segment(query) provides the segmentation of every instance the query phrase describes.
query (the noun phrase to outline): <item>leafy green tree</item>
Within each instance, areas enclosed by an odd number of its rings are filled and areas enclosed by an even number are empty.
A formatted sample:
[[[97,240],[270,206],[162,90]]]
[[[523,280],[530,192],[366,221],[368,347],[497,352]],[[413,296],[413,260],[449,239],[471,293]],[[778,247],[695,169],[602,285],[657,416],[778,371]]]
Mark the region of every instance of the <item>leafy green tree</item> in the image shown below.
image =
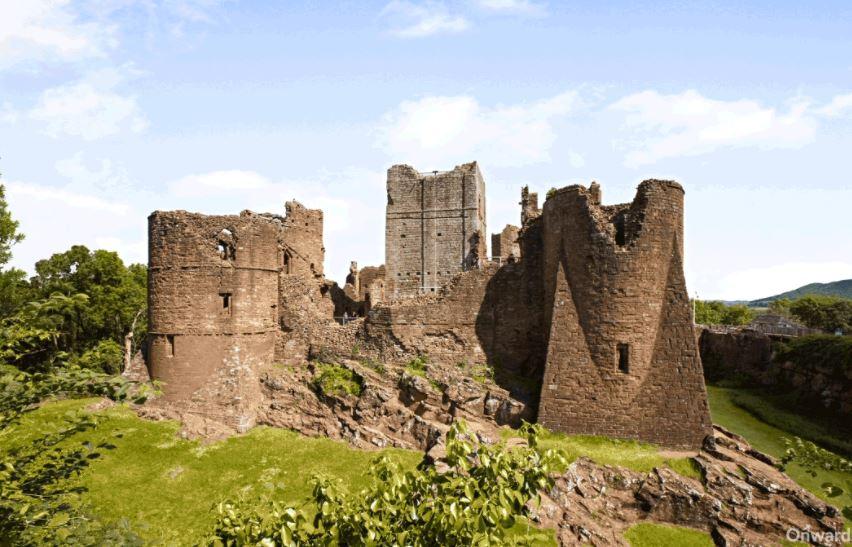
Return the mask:
[[[708,301],[694,300],[695,314],[695,322],[699,324],[710,325],[733,325],[735,326],[749,324],[754,318],[754,311],[742,304],[738,304],[729,306],[720,301]]]
[[[832,332],[838,329],[848,332],[852,327],[852,300],[838,297],[819,295],[808,295],[793,301],[790,305],[790,312],[809,327]]]
[[[80,333],[81,344],[72,349],[88,350],[102,340],[112,340],[120,344],[130,328],[134,326],[134,339],[140,341],[147,328],[143,311],[147,303],[147,269],[145,265],[136,264],[126,267],[116,252],[102,250],[90,251],[86,246],[76,245],[65,252],[55,254],[49,258],[35,263],[36,275],[31,281],[34,288],[44,297],[57,292],[65,295],[84,294],[88,296],[88,304],[79,318],[79,324],[75,327]]]
[[[18,231],[19,226],[19,222],[14,220],[9,210],[5,195],[5,186],[0,185],[0,268],[6,265],[11,258],[11,247],[24,239],[24,235]]]
[[[12,255],[11,248],[24,239],[24,235],[19,232],[19,222],[13,219],[5,197],[5,187],[0,184],[0,318],[7,316],[28,298],[29,293],[27,284],[25,280],[25,272],[19,269],[6,267]]]
[[[273,501],[264,509],[233,502],[224,502],[218,505],[219,520],[209,541],[211,545],[320,546],[343,545],[356,546],[401,545],[417,546],[446,545],[503,545],[512,544],[507,532],[527,510],[527,503],[538,497],[538,492],[553,487],[552,473],[566,465],[565,459],[554,450],[540,450],[537,443],[542,427],[526,424],[523,430],[527,437],[529,447],[508,449],[502,445],[485,445],[477,443],[462,422],[455,422],[446,436],[446,459],[449,469],[441,473],[433,466],[423,466],[413,471],[403,471],[396,463],[384,456],[375,461],[371,471],[375,479],[371,486],[354,495],[341,492],[335,483],[315,477],[310,514],[313,519],[297,508],[283,506]]]
[[[82,293],[69,296],[54,292],[49,298],[29,302],[24,305],[12,316],[0,321],[0,363],[12,365],[23,370],[46,370],[52,368],[56,362],[63,361],[69,352],[73,352],[79,344],[79,340],[82,334],[80,328],[81,318],[87,309],[88,297]]]

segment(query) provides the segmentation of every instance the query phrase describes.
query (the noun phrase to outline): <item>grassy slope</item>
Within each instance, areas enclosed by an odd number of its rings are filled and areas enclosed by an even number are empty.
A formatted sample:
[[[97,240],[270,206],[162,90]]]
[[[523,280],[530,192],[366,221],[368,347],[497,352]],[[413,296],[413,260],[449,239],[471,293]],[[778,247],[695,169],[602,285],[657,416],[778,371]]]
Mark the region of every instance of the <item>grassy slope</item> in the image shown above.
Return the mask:
[[[668,547],[676,545],[680,547],[713,547],[714,543],[709,534],[701,531],[680,527],[647,522],[632,525],[624,535],[632,547]]]
[[[315,472],[338,477],[352,490],[366,486],[369,476],[365,473],[376,453],[355,450],[340,442],[302,437],[294,432],[258,427],[245,435],[208,445],[179,439],[176,435],[178,424],[171,422],[152,422],[139,419],[129,409],[118,407],[98,413],[103,423],[88,438],[111,441],[117,448],[105,452],[80,479],[87,490],[83,498],[105,521],[128,517],[137,532],[149,539],[184,544],[200,539],[216,518],[211,510],[216,501],[242,493],[257,495],[274,486],[283,486],[283,502],[300,503],[309,493],[309,479]],[[697,471],[689,459],[665,459],[653,445],[591,436],[568,436],[551,432],[542,441],[543,446],[563,449],[571,461],[584,454],[600,464],[620,465],[641,471],[666,464],[686,476],[697,476]],[[784,452],[781,437],[790,434],[765,423],[734,403],[735,390],[709,387],[713,421],[745,437],[757,448],[777,457]],[[26,442],[35,435],[59,427],[66,413],[80,411],[94,400],[54,402],[27,416],[18,428],[1,440],[4,447]],[[705,539],[700,532],[681,528],[645,524],[631,528],[626,536],[634,547],[680,543],[700,545]],[[837,505],[852,504],[850,476],[825,472],[813,479],[794,465],[788,472],[795,480],[816,494],[823,496],[820,485],[827,480],[846,486],[844,496],[828,500]],[[419,452],[394,450],[388,451],[407,465],[413,466],[422,459]],[[540,545],[553,545],[553,537],[547,530],[533,531]],[[528,528],[519,523],[518,533]]]
[[[150,540],[160,540],[170,544],[188,544],[203,537],[216,519],[211,507],[217,502],[242,492],[257,494],[274,485],[283,486],[283,502],[300,503],[310,492],[309,479],[315,472],[341,478],[350,490],[366,486],[369,476],[365,473],[377,453],[356,450],[341,442],[303,437],[293,432],[262,427],[254,429],[246,435],[207,445],[179,439],[176,435],[179,426],[173,422],[152,422],[139,419],[127,408],[115,408],[99,413],[103,421],[93,433],[85,436],[96,441],[107,440],[116,445],[115,449],[104,452],[81,477],[82,485],[89,489],[83,496],[84,503],[90,504],[97,515],[107,521],[128,517],[137,533]],[[24,442],[34,432],[41,432],[58,427],[65,412],[81,410],[93,400],[55,402],[27,416],[10,442]],[[423,455],[414,451],[389,450],[393,456],[413,468]]]
[[[785,449],[781,437],[789,437],[795,433],[782,430],[767,424],[734,403],[733,399],[737,394],[738,390],[708,386],[708,392],[713,422],[743,436],[757,449],[776,457],[782,456]],[[824,471],[820,471],[815,478],[806,473],[797,465],[793,464],[787,468],[787,474],[806,489],[836,506],[852,505],[852,476],[844,473]],[[821,487],[824,482],[832,482],[844,488],[844,494],[830,499],[826,497]],[[808,420],[799,417],[797,423],[802,424]]]

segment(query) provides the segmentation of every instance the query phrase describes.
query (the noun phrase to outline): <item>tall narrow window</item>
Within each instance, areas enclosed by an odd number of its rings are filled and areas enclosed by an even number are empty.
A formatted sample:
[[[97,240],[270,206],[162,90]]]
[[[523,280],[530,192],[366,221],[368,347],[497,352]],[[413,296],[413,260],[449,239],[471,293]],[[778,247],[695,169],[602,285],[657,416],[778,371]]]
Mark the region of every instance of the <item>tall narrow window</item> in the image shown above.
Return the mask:
[[[165,335],[166,349],[166,355],[169,357],[174,357],[174,335]]]
[[[615,240],[616,244],[621,246],[625,245],[626,241],[625,224],[625,218],[623,214],[621,214],[615,219],[614,224],[616,232],[615,235]]]
[[[617,345],[618,363],[618,370],[621,372],[626,374],[629,373],[629,344],[621,343]]]
[[[220,295],[222,306],[221,310],[223,314],[230,315],[232,303],[232,297],[231,293],[220,293]]]
[[[284,252],[283,259],[283,274],[291,274],[291,268],[292,256],[289,250]]]

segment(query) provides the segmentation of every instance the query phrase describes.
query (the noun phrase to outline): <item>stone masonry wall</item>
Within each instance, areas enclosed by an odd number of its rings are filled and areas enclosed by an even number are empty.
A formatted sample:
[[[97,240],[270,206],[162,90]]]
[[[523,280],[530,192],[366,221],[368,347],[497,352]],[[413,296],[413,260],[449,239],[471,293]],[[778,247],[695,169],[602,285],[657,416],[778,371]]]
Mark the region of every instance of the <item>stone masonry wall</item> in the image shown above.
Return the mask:
[[[386,294],[388,298],[406,297],[435,292],[459,272],[476,267],[486,256],[485,190],[483,179],[475,162],[458,166],[449,172],[420,173],[408,165],[396,165],[388,169],[386,227]]]
[[[580,185],[560,189],[543,205],[543,269],[549,329],[548,349],[539,410],[539,421],[547,427],[569,433],[599,434],[623,438],[635,438],[671,446],[697,448],[712,427],[683,274],[683,190],[676,182],[651,180],[642,183],[632,204],[602,208],[598,197]]]
[[[518,242],[518,237],[520,229],[516,226],[510,225],[506,225],[504,229],[499,233],[492,234],[491,239],[492,243],[491,256],[494,258],[498,258],[503,262],[510,260],[515,260],[520,258],[520,246]]]
[[[178,211],[153,213],[149,218],[149,341],[148,364],[151,377],[162,382],[165,400],[190,407],[197,404],[204,407],[204,413],[243,429],[253,423],[253,402],[260,394],[253,373],[257,365],[271,361],[276,329],[277,271],[277,230],[275,224],[267,219],[247,214],[236,216],[208,216]]]

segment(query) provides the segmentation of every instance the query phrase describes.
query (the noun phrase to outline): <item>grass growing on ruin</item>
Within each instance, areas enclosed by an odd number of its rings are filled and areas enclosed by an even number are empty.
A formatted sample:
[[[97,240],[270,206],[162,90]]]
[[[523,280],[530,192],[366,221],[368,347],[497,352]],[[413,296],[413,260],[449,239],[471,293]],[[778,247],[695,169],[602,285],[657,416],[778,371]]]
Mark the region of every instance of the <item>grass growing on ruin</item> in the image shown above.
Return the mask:
[[[648,472],[657,467],[670,467],[681,475],[701,480],[701,474],[697,464],[690,458],[667,458],[662,455],[658,446],[637,441],[613,439],[608,437],[587,435],[568,435],[556,432],[546,431],[539,441],[540,448],[561,450],[570,464],[582,456],[588,457],[597,464],[619,466],[641,472]],[[517,435],[516,431],[506,427],[502,433],[504,438]]]
[[[422,355],[419,355],[408,362],[405,367],[405,371],[414,376],[426,377],[426,372],[428,360],[426,356]]]
[[[786,449],[781,438],[798,435],[798,429],[794,431],[785,431],[767,423],[740,406],[735,401],[742,391],[734,389],[708,386],[708,393],[712,418],[714,422],[746,438],[753,447],[780,459]],[[852,505],[852,474],[835,471],[818,470],[816,477],[812,477],[796,464],[792,463],[787,468],[786,473],[799,484],[819,497],[837,507]],[[829,481],[843,488],[844,494],[833,498],[827,496],[821,485]]]
[[[714,543],[708,533],[702,531],[676,526],[645,522],[633,525],[625,532],[624,537],[632,547],[667,547],[675,545],[682,547],[713,547]]]
[[[321,394],[342,396],[347,395],[359,396],[363,388],[363,380],[357,373],[343,366],[332,364],[316,363],[317,373],[312,382],[314,389]]]

